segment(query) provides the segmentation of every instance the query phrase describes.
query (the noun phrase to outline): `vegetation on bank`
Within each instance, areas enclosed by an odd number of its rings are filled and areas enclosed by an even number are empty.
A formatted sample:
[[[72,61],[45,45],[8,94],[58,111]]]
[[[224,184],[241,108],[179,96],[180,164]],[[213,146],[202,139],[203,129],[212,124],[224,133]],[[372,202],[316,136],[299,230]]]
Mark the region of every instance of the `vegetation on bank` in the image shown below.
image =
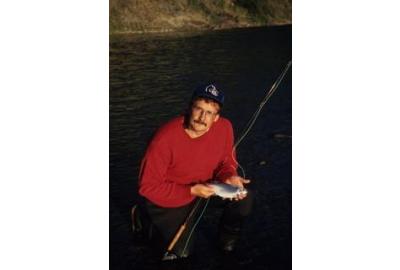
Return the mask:
[[[110,15],[109,19],[110,27],[110,33],[125,32],[148,32],[175,31],[179,30],[184,31],[208,29],[217,29],[284,24],[291,24],[291,0],[186,0],[110,0]]]

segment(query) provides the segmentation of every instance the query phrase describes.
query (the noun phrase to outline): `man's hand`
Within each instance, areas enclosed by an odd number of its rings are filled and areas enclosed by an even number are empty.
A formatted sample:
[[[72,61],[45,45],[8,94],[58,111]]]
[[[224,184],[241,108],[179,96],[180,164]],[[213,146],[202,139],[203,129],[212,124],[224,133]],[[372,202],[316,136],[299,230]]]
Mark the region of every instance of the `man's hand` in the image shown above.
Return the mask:
[[[232,176],[228,178],[224,181],[227,184],[238,187],[242,189],[244,188],[244,184],[246,184],[250,183],[250,181],[249,179],[245,179],[239,176]],[[246,197],[246,194],[240,194],[242,195],[237,195],[239,196],[234,199],[236,200],[240,200]]]
[[[197,184],[193,186],[192,186],[190,190],[190,191],[192,195],[204,198],[207,198],[213,195],[215,192],[213,188],[203,184]]]
[[[244,184],[246,184],[250,183],[250,181],[249,179],[245,179],[239,176],[232,176],[228,178],[224,181],[227,184],[235,186],[242,188],[244,188]]]

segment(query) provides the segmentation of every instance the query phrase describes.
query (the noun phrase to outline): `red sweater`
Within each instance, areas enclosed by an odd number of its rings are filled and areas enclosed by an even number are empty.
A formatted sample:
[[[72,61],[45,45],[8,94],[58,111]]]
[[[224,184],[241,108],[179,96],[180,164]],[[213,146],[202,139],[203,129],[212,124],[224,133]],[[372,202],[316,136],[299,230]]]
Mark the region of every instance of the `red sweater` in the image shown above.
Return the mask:
[[[183,122],[183,116],[174,119],[165,124],[158,130],[147,149],[146,153],[142,161],[139,179],[139,193],[155,204],[164,207],[179,207],[189,203],[196,197],[190,194],[190,188],[193,184],[206,182],[212,179],[219,181],[223,181],[227,178],[233,175],[237,175],[237,164],[233,158],[233,130],[230,121],[222,117],[203,135],[197,138],[190,138],[188,134],[184,131]]]

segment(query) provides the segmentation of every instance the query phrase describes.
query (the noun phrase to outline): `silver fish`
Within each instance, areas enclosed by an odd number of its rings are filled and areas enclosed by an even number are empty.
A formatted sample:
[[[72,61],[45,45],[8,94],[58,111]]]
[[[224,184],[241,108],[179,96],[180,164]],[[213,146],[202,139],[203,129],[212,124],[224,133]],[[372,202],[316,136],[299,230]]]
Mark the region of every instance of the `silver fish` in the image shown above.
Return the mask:
[[[245,195],[247,192],[247,190],[243,188],[244,189],[242,189],[238,187],[223,183],[217,182],[212,182],[207,185],[213,187],[214,191],[215,191],[215,195],[219,196],[225,199],[231,199],[235,198],[240,195]]]

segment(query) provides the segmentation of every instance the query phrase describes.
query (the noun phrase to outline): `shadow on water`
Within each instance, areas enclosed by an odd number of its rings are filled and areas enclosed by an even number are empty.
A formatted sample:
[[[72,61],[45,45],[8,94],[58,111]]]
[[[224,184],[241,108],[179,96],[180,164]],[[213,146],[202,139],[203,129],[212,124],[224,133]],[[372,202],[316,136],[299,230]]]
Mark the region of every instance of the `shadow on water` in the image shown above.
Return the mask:
[[[194,87],[201,81],[214,80],[226,94],[226,104],[222,115],[232,120],[236,135],[240,134],[249,119],[270,87],[291,58],[291,26],[281,26],[208,32],[140,35],[122,35],[110,36],[110,224],[110,269],[159,269],[147,248],[136,245],[130,233],[129,209],[137,200],[137,178],[140,161],[148,141],[159,125],[183,111]],[[238,158],[248,178],[252,179],[252,188],[256,191],[257,203],[246,225],[246,232],[241,247],[243,258],[235,265],[236,269],[291,269],[291,90],[291,69],[277,91],[263,110],[253,128],[238,149]],[[220,258],[214,249],[212,240],[216,234],[216,229],[213,225],[218,217],[218,210],[210,209],[205,215],[198,230],[201,236],[196,244],[196,253],[191,269],[206,269],[221,268]],[[226,267],[229,260],[221,263]]]

